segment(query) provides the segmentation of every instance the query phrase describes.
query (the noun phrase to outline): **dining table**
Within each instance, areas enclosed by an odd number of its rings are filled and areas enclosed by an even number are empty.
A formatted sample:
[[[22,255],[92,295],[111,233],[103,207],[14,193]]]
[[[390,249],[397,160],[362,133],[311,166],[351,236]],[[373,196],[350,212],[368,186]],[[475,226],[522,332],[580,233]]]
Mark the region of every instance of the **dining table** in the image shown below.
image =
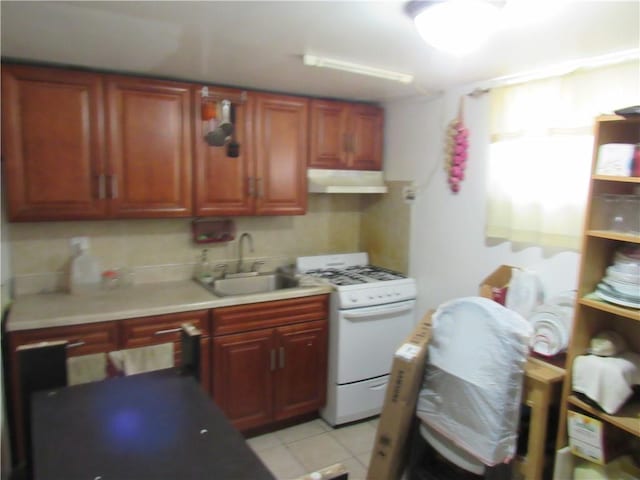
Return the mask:
[[[174,368],[147,373],[106,379],[102,381],[36,392],[31,397],[31,431],[34,480],[175,480],[205,479],[232,480],[275,480],[275,478],[249,446],[243,436],[231,424],[220,409],[204,391],[192,376],[184,375]]]

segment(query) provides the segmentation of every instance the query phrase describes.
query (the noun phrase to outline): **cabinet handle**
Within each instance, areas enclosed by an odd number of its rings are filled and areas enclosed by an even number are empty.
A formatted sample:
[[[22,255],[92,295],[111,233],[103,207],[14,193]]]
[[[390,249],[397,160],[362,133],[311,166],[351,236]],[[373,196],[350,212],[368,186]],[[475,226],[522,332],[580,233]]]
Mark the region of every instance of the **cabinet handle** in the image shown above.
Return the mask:
[[[78,340],[74,342],[67,343],[66,348],[69,349],[83,346],[87,343],[86,342],[82,340]]]
[[[167,334],[180,332],[182,329],[182,327],[178,327],[176,328],[160,330],[154,332],[153,335],[162,335]]]
[[[255,195],[255,188],[254,177],[248,177],[247,180],[247,184],[248,196],[250,197],[254,197]]]
[[[284,347],[280,347],[279,350],[279,368],[284,368],[285,364],[285,352]]]
[[[118,190],[117,175],[111,175],[111,198],[113,199],[117,199],[118,197]]]
[[[273,348],[270,352],[270,370],[273,371],[276,369],[276,353],[274,349]]]
[[[104,174],[100,174],[99,176],[98,174],[98,199],[102,200],[106,198],[106,177]]]
[[[343,136],[343,148],[346,153],[350,152],[349,151],[349,140],[350,136],[348,133],[344,133]]]

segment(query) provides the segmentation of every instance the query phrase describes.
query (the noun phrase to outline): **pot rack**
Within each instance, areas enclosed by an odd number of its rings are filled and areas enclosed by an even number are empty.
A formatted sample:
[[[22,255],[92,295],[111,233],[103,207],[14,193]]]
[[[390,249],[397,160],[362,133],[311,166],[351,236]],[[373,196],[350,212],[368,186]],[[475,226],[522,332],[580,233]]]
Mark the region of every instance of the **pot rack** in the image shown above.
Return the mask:
[[[247,99],[247,92],[243,91],[238,94],[231,94],[217,91],[205,86],[201,90],[201,97],[204,102],[212,102],[216,103],[223,100],[227,100],[232,103],[239,104],[244,104]]]

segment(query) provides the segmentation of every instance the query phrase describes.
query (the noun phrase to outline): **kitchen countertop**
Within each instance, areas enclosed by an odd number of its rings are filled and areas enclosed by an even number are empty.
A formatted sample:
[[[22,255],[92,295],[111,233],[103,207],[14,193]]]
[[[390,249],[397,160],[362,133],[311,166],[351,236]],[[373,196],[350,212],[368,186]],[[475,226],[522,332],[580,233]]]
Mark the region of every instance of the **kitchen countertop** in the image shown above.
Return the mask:
[[[73,295],[63,292],[27,295],[18,297],[13,301],[6,325],[6,331],[14,331],[75,325],[191,311],[301,297],[331,293],[332,287],[326,284],[308,285],[256,294],[220,297],[215,296],[193,280],[136,285],[131,287],[100,291],[82,295]]]

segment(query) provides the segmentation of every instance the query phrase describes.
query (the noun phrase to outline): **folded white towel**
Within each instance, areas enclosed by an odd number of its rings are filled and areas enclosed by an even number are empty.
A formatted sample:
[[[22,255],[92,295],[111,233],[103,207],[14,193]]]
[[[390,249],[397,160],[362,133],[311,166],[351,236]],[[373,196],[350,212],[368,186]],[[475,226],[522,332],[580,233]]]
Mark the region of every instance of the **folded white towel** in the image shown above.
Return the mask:
[[[174,367],[174,347],[173,343],[164,343],[162,344],[122,350],[123,366],[124,374],[129,375]]]
[[[100,381],[105,379],[107,374],[107,359],[106,354],[102,353],[93,354],[71,357],[67,358],[67,381],[68,385],[74,385],[96,381]]]
[[[633,393],[632,385],[640,385],[640,355],[632,352],[624,352],[617,356],[603,357],[592,355],[585,355],[576,357],[573,364],[572,389],[577,392],[582,393],[597,403],[606,413],[615,414]]]

